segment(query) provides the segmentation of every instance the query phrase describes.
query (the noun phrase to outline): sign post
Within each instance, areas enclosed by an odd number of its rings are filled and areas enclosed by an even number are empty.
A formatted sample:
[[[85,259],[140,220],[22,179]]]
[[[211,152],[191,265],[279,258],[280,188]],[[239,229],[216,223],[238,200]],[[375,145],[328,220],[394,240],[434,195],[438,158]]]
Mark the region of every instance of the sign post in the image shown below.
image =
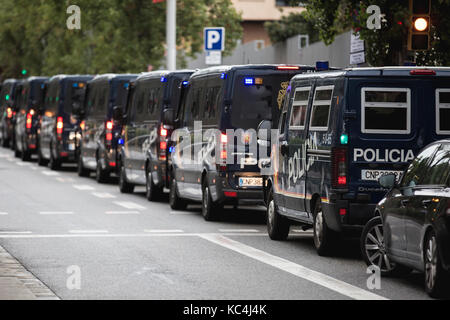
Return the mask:
[[[204,29],[204,49],[206,53],[205,60],[206,65],[220,65],[222,62],[222,52],[225,46],[225,28],[221,27],[209,27]]]
[[[176,70],[176,0],[167,0],[167,7],[166,30],[167,54],[167,68],[170,72]]]

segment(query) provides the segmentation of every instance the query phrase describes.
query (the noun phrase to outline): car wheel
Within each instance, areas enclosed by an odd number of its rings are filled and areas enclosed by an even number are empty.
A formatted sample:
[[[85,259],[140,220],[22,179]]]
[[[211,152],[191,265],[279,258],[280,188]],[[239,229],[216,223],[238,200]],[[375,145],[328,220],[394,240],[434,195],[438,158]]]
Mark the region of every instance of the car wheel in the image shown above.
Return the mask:
[[[210,189],[206,182],[204,182],[202,186],[202,214],[203,218],[207,221],[214,221],[218,219],[220,214],[220,208],[218,204],[213,202],[210,191]]]
[[[89,177],[90,173],[90,171],[84,167],[81,153],[78,157],[78,163],[77,170],[78,176],[83,177]]]
[[[96,171],[96,181],[99,183],[106,183],[109,177],[109,173],[108,171],[103,169],[101,164],[101,160],[99,159],[97,160]]]
[[[158,201],[160,200],[162,196],[163,190],[161,187],[156,186],[153,182],[153,180],[151,171],[147,169],[146,172],[146,197],[148,201]]]
[[[187,205],[186,201],[178,196],[177,183],[175,178],[173,177],[170,184],[169,202],[171,209],[176,210],[185,210],[187,206]]]
[[[122,165],[121,165],[119,177],[119,189],[121,193],[132,193],[134,190],[134,185],[130,183],[127,181],[125,167]]]
[[[450,283],[449,278],[450,278],[448,272],[443,268],[441,258],[439,252],[439,247],[434,229],[427,234],[425,242],[423,248],[424,266],[425,272],[425,288],[427,293],[432,297],[436,298],[440,298],[447,297],[450,291],[449,286]]]
[[[267,228],[269,236],[272,240],[286,240],[289,234],[290,224],[289,220],[278,213],[276,207],[275,202],[273,198],[273,192],[271,189],[267,198]]]
[[[378,267],[382,275],[388,276],[399,275],[404,275],[409,273],[413,270],[406,267],[392,262],[387,254],[384,239],[383,223],[381,217],[377,216],[367,222],[362,232],[360,243],[361,253],[365,262],[369,266],[373,265]]]
[[[313,214],[313,235],[314,243],[317,253],[321,256],[325,256],[331,254],[331,253],[335,247],[337,239],[337,234],[333,230],[329,229],[324,216],[322,208],[322,202],[318,199],[315,204],[315,208]]]

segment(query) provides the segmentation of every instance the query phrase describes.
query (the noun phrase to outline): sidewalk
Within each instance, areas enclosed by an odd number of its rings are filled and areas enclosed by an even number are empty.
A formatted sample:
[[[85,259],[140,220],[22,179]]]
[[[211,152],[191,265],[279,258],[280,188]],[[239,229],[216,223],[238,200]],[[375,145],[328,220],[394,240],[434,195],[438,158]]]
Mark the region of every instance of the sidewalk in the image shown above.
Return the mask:
[[[24,268],[19,262],[0,246],[0,300],[59,300],[59,298],[47,287],[31,273]]]

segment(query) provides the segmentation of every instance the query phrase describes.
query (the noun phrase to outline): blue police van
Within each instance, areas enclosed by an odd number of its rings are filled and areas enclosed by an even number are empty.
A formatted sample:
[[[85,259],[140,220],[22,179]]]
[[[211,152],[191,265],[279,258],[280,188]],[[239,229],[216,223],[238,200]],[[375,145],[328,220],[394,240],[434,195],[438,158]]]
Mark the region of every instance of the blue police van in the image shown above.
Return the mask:
[[[313,228],[315,246],[319,255],[329,254],[337,243],[339,236],[361,231],[362,227],[373,216],[376,203],[381,200],[387,191],[378,184],[378,177],[388,174],[400,175],[421,149],[431,142],[450,136],[450,68],[385,67],[381,68],[358,68],[297,75],[291,80],[278,124],[277,141],[271,141],[272,149],[271,158],[265,165],[271,167],[271,173],[265,176],[264,193],[267,209],[267,224],[269,236],[276,241],[287,238],[291,224],[300,224],[303,229]],[[259,127],[268,127],[272,124],[261,123]]]

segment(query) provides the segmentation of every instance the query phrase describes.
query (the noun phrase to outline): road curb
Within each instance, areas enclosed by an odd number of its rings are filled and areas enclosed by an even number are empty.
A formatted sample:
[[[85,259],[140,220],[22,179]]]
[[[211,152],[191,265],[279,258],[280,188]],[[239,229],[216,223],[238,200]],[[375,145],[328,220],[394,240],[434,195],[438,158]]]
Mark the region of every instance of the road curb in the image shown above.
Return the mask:
[[[30,272],[0,245],[0,300],[59,300],[59,298],[44,284]]]

